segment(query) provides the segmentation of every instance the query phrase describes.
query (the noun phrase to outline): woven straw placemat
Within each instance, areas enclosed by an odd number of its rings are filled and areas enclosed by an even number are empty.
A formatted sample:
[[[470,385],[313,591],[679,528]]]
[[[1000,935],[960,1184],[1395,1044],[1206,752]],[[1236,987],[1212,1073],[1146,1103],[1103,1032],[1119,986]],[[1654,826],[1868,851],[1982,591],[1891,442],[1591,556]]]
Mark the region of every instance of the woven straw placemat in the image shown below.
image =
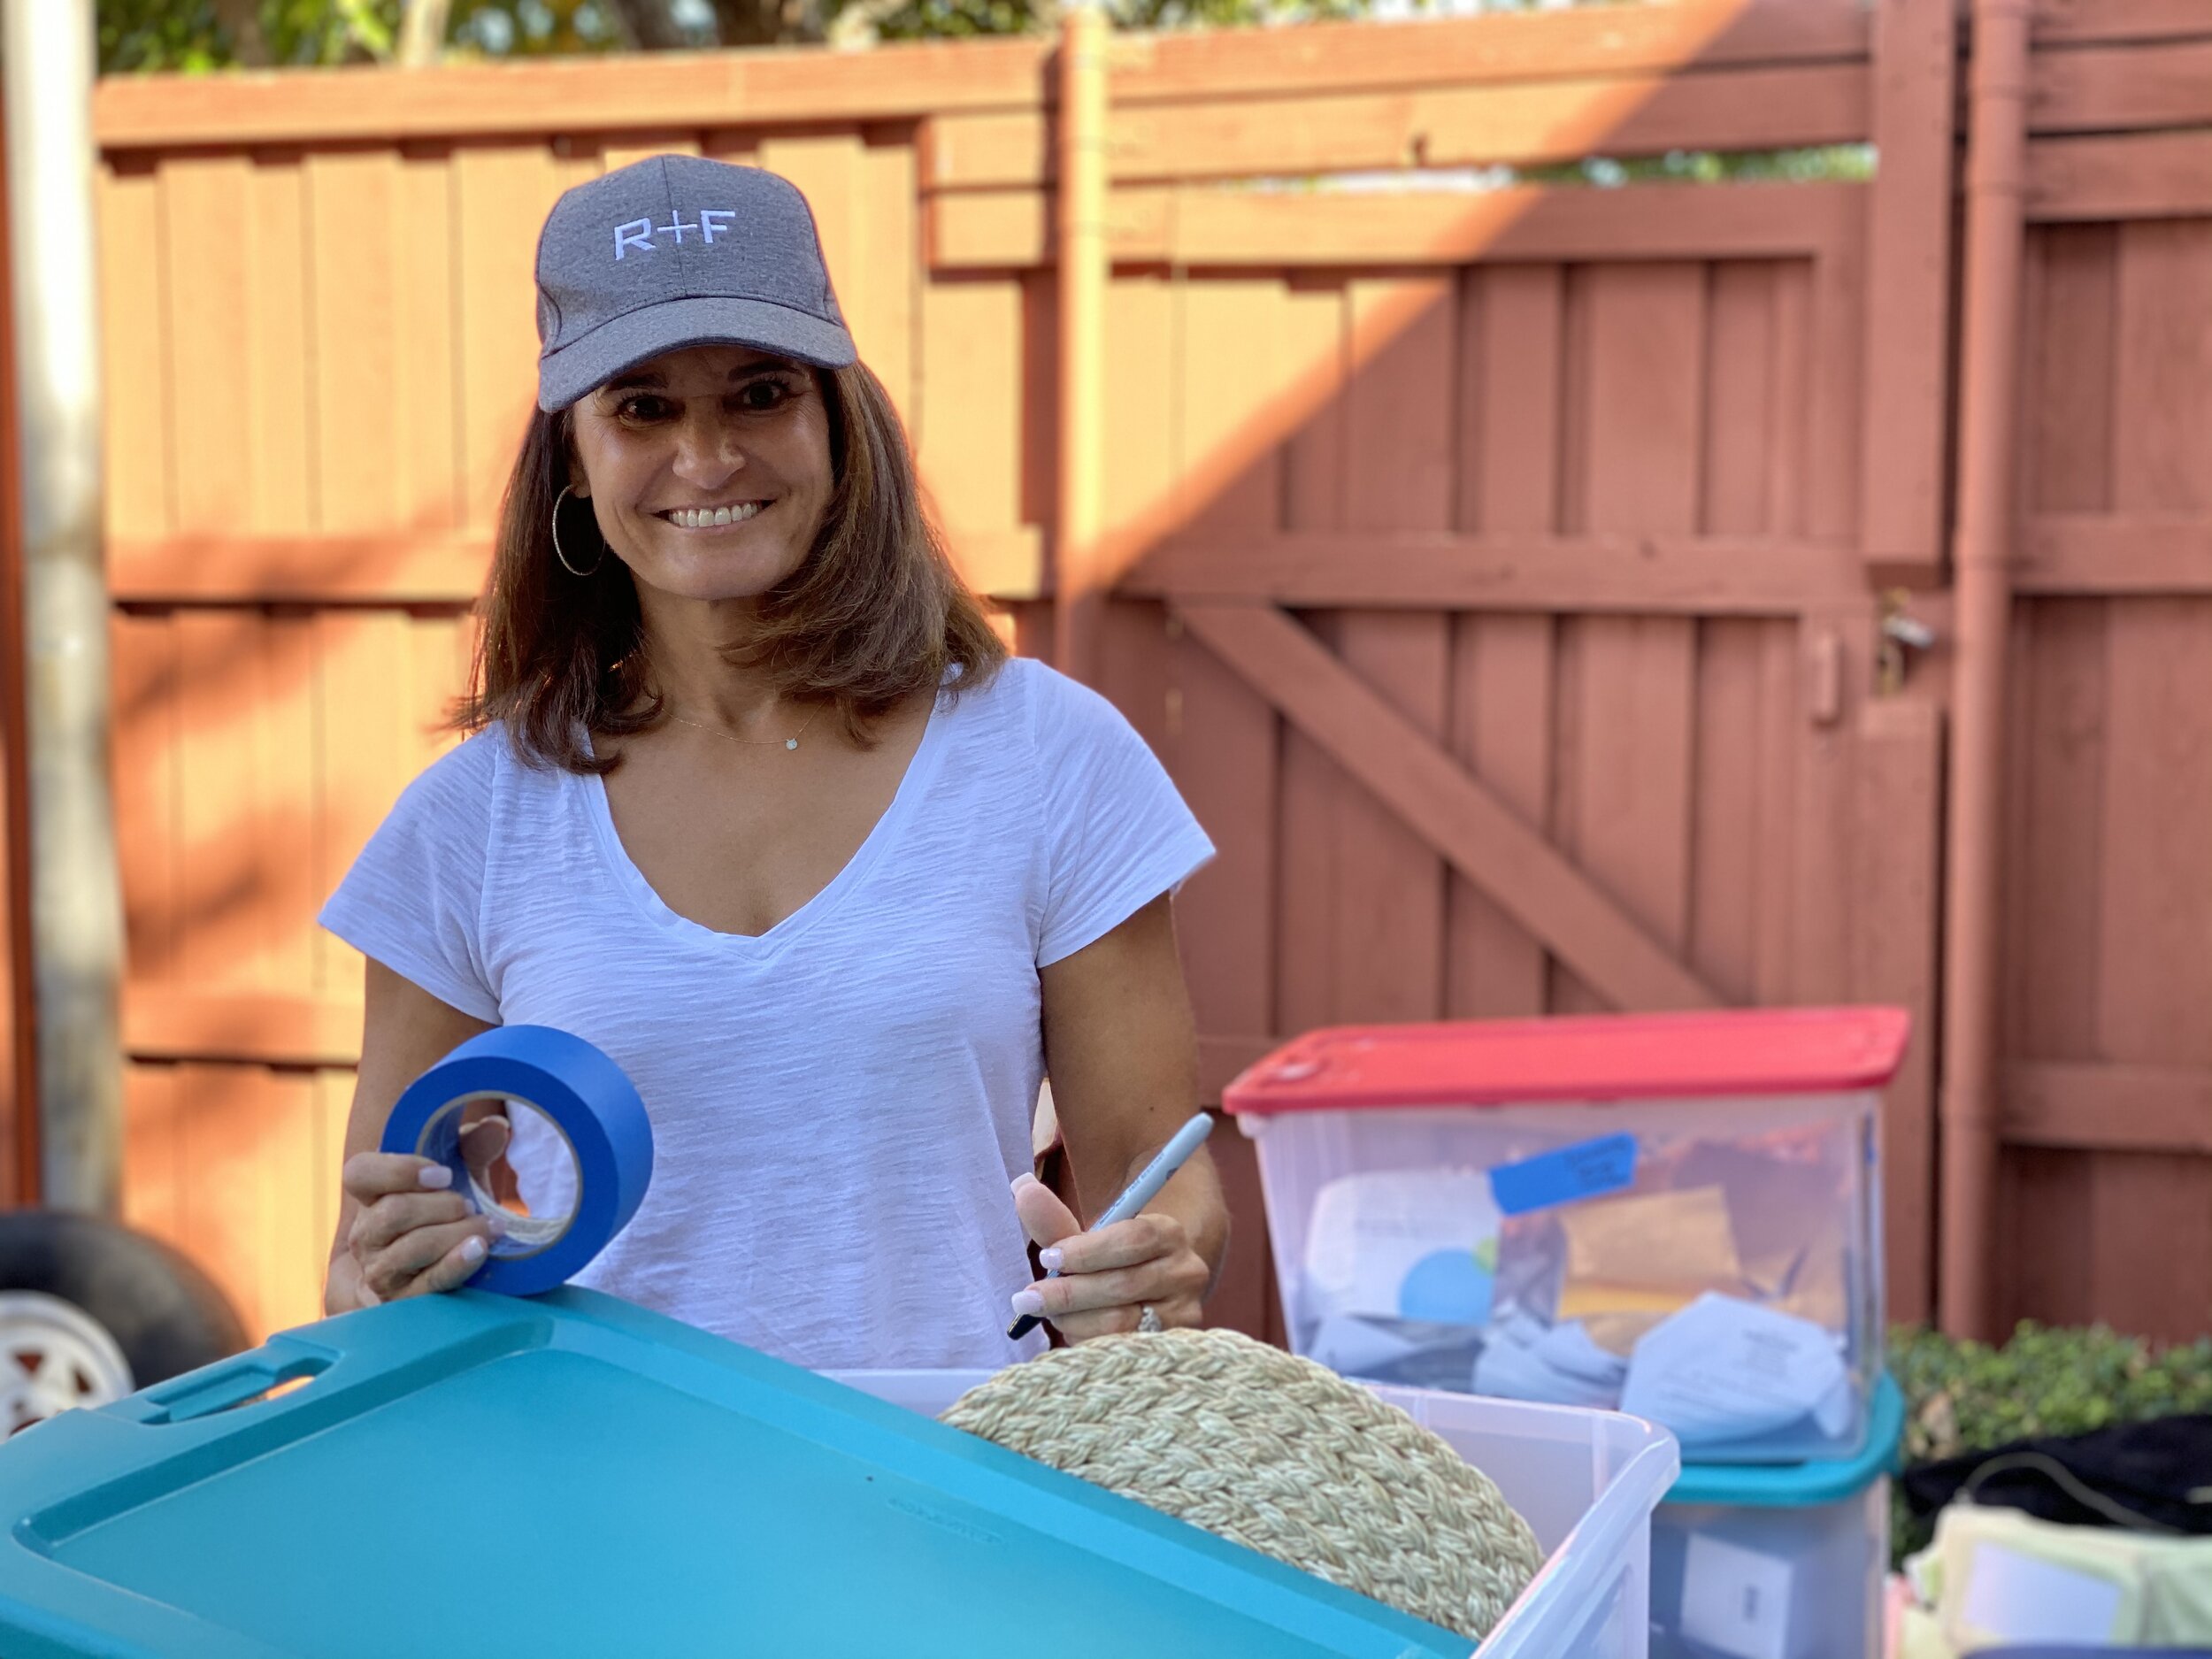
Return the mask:
[[[1534,1534],[1489,1479],[1403,1412],[1317,1364],[1229,1331],[1178,1330],[1094,1340],[1010,1368],[960,1398],[942,1420],[1479,1642],[1543,1563]]]

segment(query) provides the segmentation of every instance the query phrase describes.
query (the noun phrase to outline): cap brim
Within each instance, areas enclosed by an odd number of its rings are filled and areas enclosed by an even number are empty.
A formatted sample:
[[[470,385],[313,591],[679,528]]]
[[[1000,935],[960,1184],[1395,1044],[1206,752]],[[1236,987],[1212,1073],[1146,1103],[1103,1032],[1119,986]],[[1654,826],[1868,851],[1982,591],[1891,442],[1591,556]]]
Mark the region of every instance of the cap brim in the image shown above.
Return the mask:
[[[856,360],[856,349],[844,327],[773,302],[721,296],[702,296],[665,301],[620,315],[540,359],[539,408],[549,412],[563,409],[626,370],[672,350],[708,344],[742,345],[824,368],[844,368]]]

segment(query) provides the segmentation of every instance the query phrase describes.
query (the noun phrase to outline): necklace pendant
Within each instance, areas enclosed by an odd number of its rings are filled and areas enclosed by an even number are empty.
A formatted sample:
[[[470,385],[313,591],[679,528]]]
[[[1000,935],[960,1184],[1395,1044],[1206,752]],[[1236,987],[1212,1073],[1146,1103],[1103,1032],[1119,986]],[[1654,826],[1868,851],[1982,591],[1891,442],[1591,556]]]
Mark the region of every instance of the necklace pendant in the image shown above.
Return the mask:
[[[799,745],[796,736],[786,740],[785,746],[787,750],[795,750]]]

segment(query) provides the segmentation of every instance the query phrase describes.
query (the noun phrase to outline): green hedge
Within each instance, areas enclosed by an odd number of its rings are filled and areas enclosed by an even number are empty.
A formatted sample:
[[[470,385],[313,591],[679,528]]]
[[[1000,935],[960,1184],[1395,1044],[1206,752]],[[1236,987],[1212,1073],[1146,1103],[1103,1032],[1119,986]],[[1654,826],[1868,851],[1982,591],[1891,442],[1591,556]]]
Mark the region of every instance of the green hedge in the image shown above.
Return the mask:
[[[1891,1332],[1889,1363],[1909,1402],[1902,1457],[1909,1467],[2029,1437],[2081,1433],[2115,1424],[2212,1409],[2212,1337],[2162,1349],[2142,1339],[2122,1336],[2104,1327],[2050,1328],[2025,1321],[2002,1347],[1953,1340],[1931,1331],[1902,1327]],[[1893,1552],[1898,1558],[1924,1546],[1932,1528],[1910,1522],[1899,1498],[1894,1514]]]

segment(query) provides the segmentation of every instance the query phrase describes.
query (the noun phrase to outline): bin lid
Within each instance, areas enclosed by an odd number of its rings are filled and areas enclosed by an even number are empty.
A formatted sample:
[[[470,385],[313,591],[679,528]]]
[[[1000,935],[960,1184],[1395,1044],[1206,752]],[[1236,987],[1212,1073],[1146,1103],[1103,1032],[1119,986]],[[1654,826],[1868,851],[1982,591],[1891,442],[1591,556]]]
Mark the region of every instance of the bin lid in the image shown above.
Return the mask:
[[[63,1414],[0,1445],[0,1652],[114,1659],[387,1659],[391,1654],[463,1651],[487,1655],[689,1653],[994,1655],[1033,1649],[1038,1618],[1051,1620],[1055,1655],[1200,1659],[1258,1652],[1295,1659],[1464,1659],[1466,1640],[966,1433],[610,1297],[571,1288],[529,1301],[475,1292],[404,1300],[323,1322],[107,1407]]]
[[[1767,1465],[1686,1463],[1666,1499],[1667,1503],[1760,1508],[1801,1508],[1835,1502],[1857,1496],[1878,1479],[1897,1471],[1907,1411],[1900,1386],[1885,1371],[1879,1375],[1870,1408],[1868,1431],[1863,1450],[1851,1460]]]
[[[1836,1093],[1880,1087],[1894,1074],[1909,1036],[1910,1017],[1902,1008],[1749,1009],[1681,1014],[1571,1017],[1320,1029],[1302,1036],[1246,1070],[1223,1092],[1230,1113],[1263,1115],[1299,1110]]]

